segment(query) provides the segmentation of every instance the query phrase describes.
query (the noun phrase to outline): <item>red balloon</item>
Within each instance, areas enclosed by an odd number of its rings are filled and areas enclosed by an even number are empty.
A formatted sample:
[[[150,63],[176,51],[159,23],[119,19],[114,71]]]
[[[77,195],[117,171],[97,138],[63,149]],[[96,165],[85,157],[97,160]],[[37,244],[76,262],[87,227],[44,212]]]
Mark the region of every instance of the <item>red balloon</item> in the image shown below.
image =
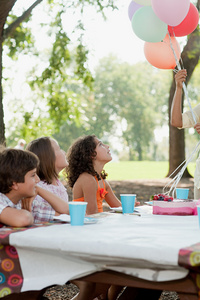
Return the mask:
[[[190,7],[188,13],[183,21],[178,25],[173,27],[174,26],[168,26],[168,30],[171,36],[181,37],[182,36],[188,35],[194,31],[198,24],[199,20],[199,14],[197,9],[194,4],[190,3]]]

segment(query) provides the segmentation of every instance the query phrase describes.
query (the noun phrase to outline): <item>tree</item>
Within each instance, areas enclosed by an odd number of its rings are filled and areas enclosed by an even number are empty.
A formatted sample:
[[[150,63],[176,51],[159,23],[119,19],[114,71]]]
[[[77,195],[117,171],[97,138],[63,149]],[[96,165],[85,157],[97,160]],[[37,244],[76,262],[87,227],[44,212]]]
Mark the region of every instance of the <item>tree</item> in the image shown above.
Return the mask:
[[[180,130],[171,126],[170,123],[170,118],[171,106],[175,89],[175,81],[173,75],[173,80],[171,86],[169,96],[169,166],[168,177],[185,159],[185,145],[184,130]],[[182,59],[184,67],[187,71],[187,75],[186,86],[187,86],[190,80],[195,68],[199,62],[200,52],[200,30],[198,26],[193,33],[190,34],[187,39],[187,42],[181,54]],[[186,177],[190,176],[189,172],[186,170],[182,177]],[[198,0],[196,5],[198,10],[200,10],[200,0]],[[183,93],[182,102],[184,99],[184,95]]]
[[[55,39],[50,57],[49,67],[45,69],[40,77],[35,78],[35,82],[40,82],[40,85],[48,82],[47,86],[48,92],[53,94],[50,103],[50,112],[54,117],[57,110],[56,118],[59,120],[59,110],[57,109],[58,105],[57,101],[58,97],[57,86],[55,91],[53,88],[53,82],[58,74],[62,76],[62,80],[66,80],[67,78],[65,71],[62,67],[64,62],[68,62],[73,59],[76,63],[75,71],[74,75],[85,84],[90,85],[92,78],[89,71],[84,66],[87,59],[87,50],[82,43],[81,37],[81,33],[79,37],[79,42],[76,49],[76,53],[72,55],[71,54],[68,48],[70,41],[70,39],[62,28],[62,15],[68,8],[73,7],[81,10],[82,12],[87,5],[96,7],[97,12],[102,12],[104,15],[104,10],[109,7],[114,8],[113,0],[106,0],[102,1],[96,0],[76,0],[71,2],[66,0],[65,1],[59,0],[47,0],[46,4],[51,11],[55,4],[56,8],[58,8],[56,18],[51,22],[51,26],[54,26],[55,32]],[[35,7],[40,4],[44,0],[37,0],[18,17],[11,14],[12,9],[17,0],[0,0],[0,7],[1,14],[0,23],[0,38],[1,36],[0,45],[0,143],[5,143],[5,133],[2,86],[2,57],[3,45],[7,43],[10,50],[10,56],[14,57],[18,51],[26,50],[27,45],[31,44],[31,34],[29,28],[21,26],[23,22],[28,22]],[[79,21],[78,26],[81,32],[84,32],[84,25]],[[69,109],[69,105],[64,107],[68,111]],[[28,36],[29,41],[25,40]],[[65,105],[67,101],[65,96]]]
[[[154,132],[154,128],[162,123],[162,117],[160,117],[161,107],[167,107],[166,100],[167,91],[169,84],[169,77],[163,75],[164,81],[161,80],[160,86],[157,84],[161,71],[156,70],[152,73],[151,67],[146,63],[139,63],[135,65],[131,65],[118,61],[116,57],[110,56],[101,60],[98,67],[96,68],[94,88],[95,109],[93,112],[93,119],[95,123],[97,119],[99,131],[103,130],[104,135],[108,134],[121,137],[129,151],[129,159],[144,160],[142,159],[147,158],[150,146],[153,142]]]
[[[168,95],[168,91],[171,80],[171,73],[161,70],[156,69],[152,72],[151,66],[145,62],[132,65],[121,61],[112,54],[100,60],[98,65],[95,70],[94,79],[94,91],[88,94],[87,88],[79,90],[79,86],[73,86],[74,92],[80,95],[80,102],[79,109],[81,113],[80,124],[76,124],[71,120],[67,120],[60,129],[59,133],[53,135],[59,142],[63,149],[67,149],[74,139],[84,134],[95,134],[105,142],[110,144],[112,150],[122,158],[133,160],[152,159],[153,154],[157,157],[153,151],[154,145],[158,142],[154,140],[154,128],[167,124],[168,120],[166,116]]]

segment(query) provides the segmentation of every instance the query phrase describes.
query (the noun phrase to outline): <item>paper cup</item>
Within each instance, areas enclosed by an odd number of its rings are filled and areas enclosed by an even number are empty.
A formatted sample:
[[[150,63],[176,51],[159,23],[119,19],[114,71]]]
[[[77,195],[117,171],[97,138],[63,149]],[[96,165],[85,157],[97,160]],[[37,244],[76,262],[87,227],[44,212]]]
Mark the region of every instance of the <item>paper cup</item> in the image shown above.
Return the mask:
[[[200,205],[197,205],[197,211],[199,223],[199,229],[200,227]]]
[[[80,202],[76,201],[74,202],[69,202],[69,206],[70,218],[71,221],[70,222],[72,226],[83,226],[84,224],[85,213],[86,213],[87,202]]]
[[[188,199],[189,189],[185,188],[176,188],[176,198],[179,199]]]
[[[129,213],[133,213],[134,211],[135,202],[136,194],[120,194],[122,206],[122,210],[123,214]]]

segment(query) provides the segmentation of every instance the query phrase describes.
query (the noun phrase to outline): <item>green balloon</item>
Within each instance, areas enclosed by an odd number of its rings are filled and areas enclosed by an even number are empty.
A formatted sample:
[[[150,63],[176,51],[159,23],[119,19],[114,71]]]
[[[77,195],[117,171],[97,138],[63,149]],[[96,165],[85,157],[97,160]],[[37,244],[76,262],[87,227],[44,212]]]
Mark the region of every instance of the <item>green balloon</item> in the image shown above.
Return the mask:
[[[133,30],[136,35],[141,39],[147,42],[151,42],[154,43],[162,41],[165,37],[167,33],[168,28],[167,24],[160,20],[154,12],[151,6],[145,6],[138,9],[133,16],[132,21],[131,20]]]

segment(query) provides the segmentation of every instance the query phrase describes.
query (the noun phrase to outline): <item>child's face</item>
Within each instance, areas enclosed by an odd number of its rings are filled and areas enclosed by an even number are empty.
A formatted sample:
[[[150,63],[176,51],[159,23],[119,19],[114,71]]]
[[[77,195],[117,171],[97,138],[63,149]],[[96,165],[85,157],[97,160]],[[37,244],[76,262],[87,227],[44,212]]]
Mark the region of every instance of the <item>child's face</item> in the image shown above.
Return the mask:
[[[55,162],[55,166],[56,170],[58,173],[66,167],[68,166],[68,164],[64,150],[63,151],[55,140],[51,139],[51,144],[54,150],[55,156],[56,157]]]
[[[18,191],[22,198],[23,197],[31,197],[35,195],[36,195],[36,184],[40,181],[39,177],[38,177],[36,172],[36,168],[32,170],[28,172],[27,172],[24,178],[24,182],[22,183],[17,183],[18,189]]]
[[[109,147],[108,145],[104,144],[97,138],[95,138],[96,145],[96,149],[95,150],[97,154],[95,158],[97,160],[104,161],[105,163],[111,161],[112,159],[112,158]]]

